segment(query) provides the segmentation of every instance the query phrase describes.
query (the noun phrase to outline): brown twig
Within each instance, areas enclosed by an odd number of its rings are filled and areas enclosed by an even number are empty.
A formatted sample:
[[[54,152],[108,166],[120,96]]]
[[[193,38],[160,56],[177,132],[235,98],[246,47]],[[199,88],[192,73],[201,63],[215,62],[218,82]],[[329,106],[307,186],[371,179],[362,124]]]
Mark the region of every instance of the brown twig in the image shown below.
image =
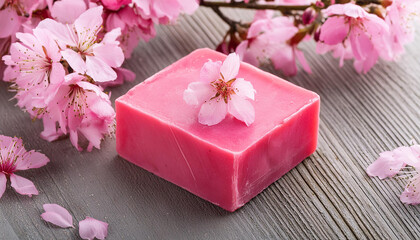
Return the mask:
[[[209,1],[201,0],[200,3],[201,6],[212,7],[225,7],[238,8],[249,9],[264,10],[268,9],[273,10],[285,11],[300,10],[304,10],[311,6],[309,5],[287,5],[265,4],[261,4],[254,2],[247,3],[243,2],[238,2],[230,1],[232,2],[216,1]]]
[[[214,6],[210,8],[221,18],[221,19],[231,27],[231,30],[236,31],[237,26],[238,24],[240,25],[241,23],[237,21],[235,21],[231,19],[224,15],[222,11],[219,8],[219,7]]]

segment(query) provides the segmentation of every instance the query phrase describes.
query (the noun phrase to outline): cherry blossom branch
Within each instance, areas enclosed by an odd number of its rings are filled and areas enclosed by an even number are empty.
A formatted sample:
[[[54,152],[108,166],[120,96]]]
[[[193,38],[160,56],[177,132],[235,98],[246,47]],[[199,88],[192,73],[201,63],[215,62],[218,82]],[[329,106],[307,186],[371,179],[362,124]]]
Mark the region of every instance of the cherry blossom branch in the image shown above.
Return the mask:
[[[224,1],[212,1],[200,0],[200,5],[203,6],[213,8],[225,7],[234,8],[250,9],[259,10],[277,10],[282,12],[282,13],[286,12],[295,11],[303,11],[312,6],[313,5],[290,5],[268,4],[270,3],[264,4],[258,3],[254,1],[250,1],[248,4],[243,1],[239,2],[232,1],[228,2]],[[386,0],[356,0],[356,5],[380,4],[385,4],[392,1]],[[331,5],[331,0],[323,0],[319,2],[324,3],[325,7]],[[346,0],[342,1],[339,0],[338,3],[343,3],[350,2]]]
[[[273,10],[285,11],[300,10],[304,10],[311,6],[309,5],[287,5],[265,4],[260,4],[253,2],[248,3],[242,2],[233,2],[217,1],[209,1],[201,0],[200,3],[201,6],[212,7],[221,7],[240,8],[245,9],[264,10],[268,10],[266,9]]]
[[[229,25],[232,31],[236,31],[238,25],[244,27],[249,27],[249,24],[245,24],[238,21],[233,20],[229,18],[225,15],[223,13],[219,8],[220,7],[211,7],[214,12],[226,23]]]

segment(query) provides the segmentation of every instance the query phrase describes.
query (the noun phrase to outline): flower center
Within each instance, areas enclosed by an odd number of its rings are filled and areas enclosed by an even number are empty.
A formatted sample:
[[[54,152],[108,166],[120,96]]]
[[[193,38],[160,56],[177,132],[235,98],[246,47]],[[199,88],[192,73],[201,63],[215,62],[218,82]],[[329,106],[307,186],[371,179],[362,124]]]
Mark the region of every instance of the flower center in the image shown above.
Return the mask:
[[[5,174],[9,174],[13,173],[16,169],[16,164],[19,159],[19,158],[23,159],[22,152],[23,148],[22,146],[18,152],[18,143],[17,141],[13,141],[9,146],[10,147],[6,147],[6,151],[1,154],[0,152],[0,172],[4,173]]]
[[[211,84],[216,90],[217,91],[214,97],[211,98],[211,100],[220,96],[224,101],[227,104],[231,94],[235,94],[234,88],[232,86],[233,82],[237,79],[236,78],[230,79],[230,80],[226,82],[222,73],[220,73],[221,76],[222,77],[212,82],[211,83]]]
[[[69,99],[67,107],[70,109],[74,112],[75,117],[79,116],[80,117],[85,117],[85,113],[87,108],[88,108],[87,99],[86,93],[85,93],[84,89],[76,85],[71,85],[71,88],[68,95],[69,95]]]

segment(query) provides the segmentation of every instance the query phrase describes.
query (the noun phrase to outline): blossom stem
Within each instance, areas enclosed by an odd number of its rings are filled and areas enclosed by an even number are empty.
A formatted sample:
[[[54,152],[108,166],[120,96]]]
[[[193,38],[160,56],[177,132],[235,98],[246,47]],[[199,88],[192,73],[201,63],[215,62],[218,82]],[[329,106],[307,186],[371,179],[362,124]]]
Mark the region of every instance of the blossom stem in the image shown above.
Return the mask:
[[[297,11],[301,11],[305,10],[313,5],[286,5],[272,4],[266,3],[268,4],[262,4],[251,0],[248,4],[243,1],[239,2],[232,1],[228,2],[224,1],[212,1],[200,0],[200,5],[202,6],[214,8],[222,7],[239,8],[245,9],[264,10],[278,10],[282,12]],[[356,0],[356,4],[359,5],[378,4],[382,4],[383,0]],[[325,6],[329,6],[332,2],[329,0],[322,0]]]
[[[250,9],[263,10],[267,9],[274,10],[286,11],[299,10],[304,10],[311,6],[312,5],[287,5],[265,4],[260,4],[253,2],[248,3],[242,2],[238,2],[230,1],[232,2],[218,1],[209,1],[201,0],[200,3],[201,6],[212,7],[210,8],[217,7],[224,7],[237,8]]]
[[[356,0],[356,4],[358,5],[362,5],[375,4],[382,4],[382,0]]]
[[[211,9],[226,23],[230,26],[232,30],[236,30],[236,25],[240,23],[231,19],[224,15],[222,11],[216,6],[211,7]]]

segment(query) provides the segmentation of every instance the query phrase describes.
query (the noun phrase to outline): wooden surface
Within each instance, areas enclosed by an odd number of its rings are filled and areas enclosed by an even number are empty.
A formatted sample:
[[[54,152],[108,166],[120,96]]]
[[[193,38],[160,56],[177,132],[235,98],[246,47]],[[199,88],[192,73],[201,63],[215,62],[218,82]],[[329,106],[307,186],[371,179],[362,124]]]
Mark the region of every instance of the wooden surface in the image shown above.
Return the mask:
[[[310,75],[300,71],[296,77],[286,79],[296,84],[317,92],[322,100],[318,150],[310,157],[236,212],[229,213],[150,173],[125,161],[116,154],[115,139],[108,139],[102,143],[101,150],[78,153],[68,140],[48,143],[37,136],[43,130],[40,120],[34,123],[9,100],[14,95],[7,91],[7,84],[0,82],[0,134],[21,136],[29,149],[39,149],[53,161],[43,168],[19,172],[23,176],[33,180],[41,194],[32,198],[16,194],[9,185],[0,202],[0,239],[78,239],[77,229],[58,229],[41,220],[42,205],[46,203],[57,203],[70,210],[76,223],[88,216],[107,221],[110,227],[108,239],[342,239],[420,239],[420,207],[403,205],[399,200],[399,195],[403,190],[404,182],[395,180],[382,181],[369,178],[365,172],[366,167],[383,151],[407,144],[413,138],[419,141],[420,105],[420,46],[415,43],[408,46],[407,52],[398,63],[379,62],[367,75],[358,75],[349,61],[343,68],[338,68],[338,61],[329,55],[319,56],[313,53],[314,43],[307,43],[304,48],[314,73]],[[142,42],[125,66],[137,73],[136,81],[111,90],[113,100],[141,81],[195,49],[202,47],[214,48],[223,36],[226,26],[209,9],[201,9],[192,16],[181,18],[178,25],[159,27],[157,37],[146,44]],[[227,11],[230,16],[252,17],[251,12]]]

